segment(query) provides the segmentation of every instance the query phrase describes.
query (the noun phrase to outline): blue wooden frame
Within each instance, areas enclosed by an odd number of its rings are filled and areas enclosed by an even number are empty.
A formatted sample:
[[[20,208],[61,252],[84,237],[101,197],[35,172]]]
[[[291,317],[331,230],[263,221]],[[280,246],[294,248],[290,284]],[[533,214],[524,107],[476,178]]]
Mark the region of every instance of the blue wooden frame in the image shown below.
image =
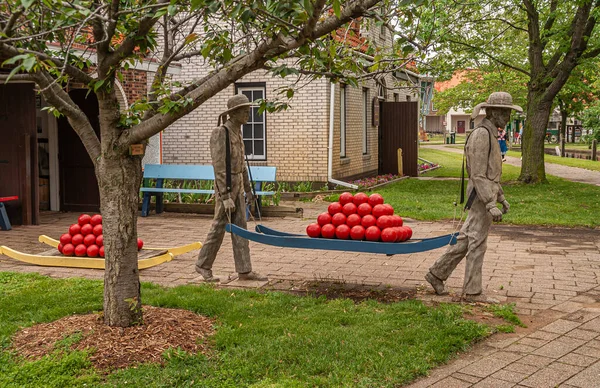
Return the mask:
[[[458,233],[449,234],[437,237],[417,240],[417,239],[399,243],[390,243],[348,240],[327,239],[321,238],[312,238],[301,235],[291,234],[274,230],[261,225],[256,226],[256,233],[247,230],[233,224],[226,224],[226,230],[248,240],[268,245],[291,248],[345,251],[353,252],[372,253],[391,255],[398,254],[407,254],[427,251],[443,247],[447,245],[455,245]]]

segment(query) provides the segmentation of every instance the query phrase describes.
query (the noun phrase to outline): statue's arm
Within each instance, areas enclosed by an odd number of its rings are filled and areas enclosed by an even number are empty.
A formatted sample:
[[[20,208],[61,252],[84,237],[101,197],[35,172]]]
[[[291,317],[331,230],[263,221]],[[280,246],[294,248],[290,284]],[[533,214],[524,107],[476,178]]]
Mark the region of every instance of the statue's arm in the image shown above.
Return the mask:
[[[465,148],[466,153],[470,168],[469,174],[469,178],[473,185],[480,200],[486,204],[486,208],[495,207],[497,198],[495,189],[496,183],[487,178],[487,173],[489,160],[490,136],[485,128],[478,128],[470,135],[470,139]]]
[[[230,190],[227,189],[226,184],[226,164],[225,131],[224,127],[218,127],[213,130],[210,141],[210,148],[212,163],[214,169],[215,181],[215,191],[219,193],[220,200],[225,200],[230,198]]]

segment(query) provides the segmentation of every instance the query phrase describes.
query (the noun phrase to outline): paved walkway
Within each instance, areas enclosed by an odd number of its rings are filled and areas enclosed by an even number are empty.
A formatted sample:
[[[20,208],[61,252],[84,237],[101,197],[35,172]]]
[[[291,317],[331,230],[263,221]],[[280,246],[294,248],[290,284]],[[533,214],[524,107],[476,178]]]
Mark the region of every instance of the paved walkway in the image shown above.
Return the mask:
[[[563,178],[571,181],[596,185],[600,187],[600,171],[596,171],[575,167],[566,166],[545,162],[545,170],[547,174]],[[450,152],[463,154],[463,148],[454,147],[442,145],[420,145],[424,148],[433,149]],[[510,156],[506,156],[506,163],[514,166],[521,167],[521,162],[520,158]]]
[[[433,371],[430,376],[415,383],[413,387],[553,387],[562,383],[566,387],[599,387],[600,369],[600,246],[599,231],[586,229],[530,228],[494,225],[490,234],[484,269],[486,292],[504,302],[515,303],[523,320],[530,327],[513,335],[494,336],[450,363]],[[437,297],[424,283],[423,276],[443,250],[388,257],[383,255],[278,248],[250,242],[254,269],[268,275],[272,281],[287,279],[293,280],[332,279],[376,285],[386,284],[416,289],[420,298],[436,301],[449,301],[450,297]],[[211,220],[208,216],[165,213],[139,219],[139,234],[147,246],[179,245],[204,238],[209,229]],[[0,244],[31,253],[46,250],[36,239],[41,233],[56,237],[65,232],[77,215],[71,213],[43,213],[40,226],[16,227],[10,232],[0,231]],[[201,282],[194,270],[196,252],[178,256],[171,262],[140,271],[142,280],[169,286]],[[24,264],[0,255],[0,271],[36,272],[54,277],[81,277],[99,279],[103,277],[103,270],[93,270],[41,267]],[[304,210],[305,219],[266,219],[263,224],[279,230],[303,233],[305,226],[326,208],[326,204],[298,203]],[[450,223],[408,222],[416,238],[434,236],[451,232],[454,228]],[[214,267],[215,273],[225,278],[234,272],[230,238],[226,238]],[[460,293],[464,263],[447,282],[452,292]],[[234,281],[224,286],[238,287],[244,285]]]

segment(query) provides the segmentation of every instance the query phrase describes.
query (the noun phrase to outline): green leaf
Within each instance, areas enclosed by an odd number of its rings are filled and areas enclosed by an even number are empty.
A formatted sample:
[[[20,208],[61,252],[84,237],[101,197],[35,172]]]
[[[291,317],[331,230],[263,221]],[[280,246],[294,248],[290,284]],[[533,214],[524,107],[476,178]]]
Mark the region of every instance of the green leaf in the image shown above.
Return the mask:
[[[26,9],[27,9],[33,4],[35,0],[21,0],[21,5]]]
[[[333,2],[333,6],[334,14],[335,14],[337,18],[341,18],[341,7],[340,0],[334,0]]]
[[[291,89],[291,88],[287,90],[286,95],[288,99],[289,99],[293,98],[294,94],[294,89]]]

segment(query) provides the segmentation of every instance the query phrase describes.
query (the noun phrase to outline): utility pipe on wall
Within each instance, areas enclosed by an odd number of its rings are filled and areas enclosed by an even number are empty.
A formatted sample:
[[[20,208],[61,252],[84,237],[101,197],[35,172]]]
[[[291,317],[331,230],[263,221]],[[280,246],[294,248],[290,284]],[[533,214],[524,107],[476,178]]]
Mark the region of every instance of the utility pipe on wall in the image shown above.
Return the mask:
[[[333,153],[333,136],[334,128],[335,96],[335,84],[332,82],[330,82],[330,104],[329,131],[328,154],[328,182],[333,183],[337,185],[348,187],[354,189],[358,189],[358,186],[339,180],[333,179],[332,175]]]

